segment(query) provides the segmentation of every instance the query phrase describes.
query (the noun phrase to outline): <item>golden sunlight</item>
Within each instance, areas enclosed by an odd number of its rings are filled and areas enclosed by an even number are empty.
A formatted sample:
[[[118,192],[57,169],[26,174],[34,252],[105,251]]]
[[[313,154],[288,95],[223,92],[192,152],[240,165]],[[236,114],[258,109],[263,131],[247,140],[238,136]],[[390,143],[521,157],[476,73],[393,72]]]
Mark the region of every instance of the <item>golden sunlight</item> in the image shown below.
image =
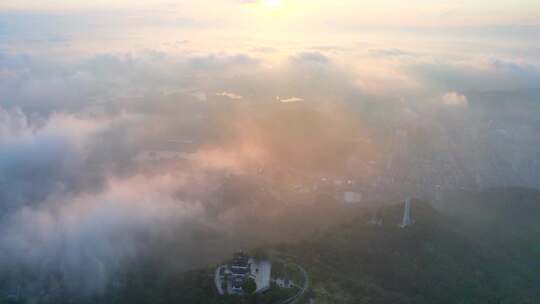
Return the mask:
[[[265,0],[264,3],[265,6],[271,8],[277,8],[281,6],[282,5],[282,1],[280,0]]]

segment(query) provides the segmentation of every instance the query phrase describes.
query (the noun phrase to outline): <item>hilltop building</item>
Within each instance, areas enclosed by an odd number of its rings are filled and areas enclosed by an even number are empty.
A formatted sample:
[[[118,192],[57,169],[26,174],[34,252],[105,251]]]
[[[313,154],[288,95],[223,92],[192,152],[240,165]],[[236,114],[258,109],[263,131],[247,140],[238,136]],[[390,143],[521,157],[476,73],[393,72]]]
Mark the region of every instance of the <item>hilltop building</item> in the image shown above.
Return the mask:
[[[242,252],[235,254],[233,259],[229,266],[229,269],[231,277],[231,289],[233,293],[239,294],[243,293],[242,287],[246,280],[249,279],[251,271],[251,265],[249,262],[249,256],[245,253]]]
[[[256,284],[256,289],[255,293],[260,293],[270,289],[271,271],[271,262],[264,260],[259,261],[252,258],[246,253],[242,252],[237,252],[233,257],[230,263],[217,267],[215,275],[215,282],[218,292],[222,295],[228,294],[231,295],[243,295],[244,293],[243,287],[247,280],[252,279]]]

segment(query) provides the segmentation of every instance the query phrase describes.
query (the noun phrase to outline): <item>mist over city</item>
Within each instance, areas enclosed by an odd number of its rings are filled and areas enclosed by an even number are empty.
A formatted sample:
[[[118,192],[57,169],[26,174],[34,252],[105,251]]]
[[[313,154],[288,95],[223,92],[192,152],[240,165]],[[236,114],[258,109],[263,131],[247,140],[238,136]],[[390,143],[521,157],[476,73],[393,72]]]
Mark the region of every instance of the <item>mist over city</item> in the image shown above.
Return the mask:
[[[523,282],[538,282],[539,227],[535,224],[540,206],[540,4],[531,0],[463,1],[377,1],[237,0],[165,1],[7,0],[0,2],[0,303],[367,303],[533,303],[540,295],[538,287]],[[252,279],[239,277],[234,268],[249,262]],[[429,284],[436,281],[447,294],[437,294]],[[466,278],[478,283],[452,284]],[[257,286],[248,293],[249,279]]]

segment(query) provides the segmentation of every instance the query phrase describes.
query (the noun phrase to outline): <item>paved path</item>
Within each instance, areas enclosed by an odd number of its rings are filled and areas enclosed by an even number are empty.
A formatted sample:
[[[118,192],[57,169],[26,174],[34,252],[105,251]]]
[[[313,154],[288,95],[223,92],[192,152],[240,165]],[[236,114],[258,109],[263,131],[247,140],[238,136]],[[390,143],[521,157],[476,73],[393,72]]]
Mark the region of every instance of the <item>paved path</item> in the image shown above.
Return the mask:
[[[292,265],[299,269],[302,273],[304,277],[304,281],[303,285],[298,293],[291,297],[278,303],[279,304],[294,304],[298,303],[298,302],[309,288],[310,284],[309,276],[307,272],[304,268],[297,264],[293,263],[288,263],[286,264]]]
[[[222,284],[220,276],[220,271],[222,267],[223,266],[218,266],[215,272],[215,284],[219,294],[222,295],[224,294],[222,287]]]

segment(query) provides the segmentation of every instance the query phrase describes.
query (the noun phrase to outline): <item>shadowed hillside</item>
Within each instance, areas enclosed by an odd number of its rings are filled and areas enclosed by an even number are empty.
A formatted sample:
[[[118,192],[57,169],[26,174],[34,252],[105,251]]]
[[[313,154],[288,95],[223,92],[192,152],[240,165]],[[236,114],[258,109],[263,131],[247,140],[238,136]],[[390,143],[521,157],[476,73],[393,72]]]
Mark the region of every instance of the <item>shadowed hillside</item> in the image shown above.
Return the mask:
[[[526,189],[501,189],[478,193],[457,193],[447,197],[446,202],[435,209],[427,202],[412,200],[413,226],[400,228],[403,214],[403,203],[386,205],[333,228],[323,230],[301,242],[270,247],[267,251],[277,261],[283,259],[300,265],[308,272],[311,289],[300,299],[306,303],[312,299],[318,304],[333,303],[415,304],[430,303],[536,303],[540,295],[537,279],[540,274],[540,251],[537,240],[540,235],[540,225],[537,221],[540,215],[540,192]],[[44,297],[35,300],[39,303],[182,303],[205,304],[249,303],[262,304],[275,303],[288,296],[274,286],[272,292],[246,298],[218,297],[213,284],[213,266],[189,272],[178,271],[154,256],[138,258],[119,279],[111,283],[105,293],[91,298],[79,298],[79,295],[59,292],[60,299]],[[11,298],[4,303],[30,303],[26,301],[17,301]]]
[[[534,282],[540,273],[536,259],[537,248],[525,240],[538,237],[536,218],[523,213],[539,209],[500,203],[493,204],[491,212],[498,215],[496,220],[479,222],[469,217],[453,217],[437,212],[427,203],[415,201],[413,205],[413,217],[416,222],[413,226],[403,229],[398,226],[402,213],[401,205],[386,207],[379,211],[379,218],[383,220],[383,226],[368,225],[369,217],[358,218],[328,233],[287,250],[310,271],[314,284],[312,293],[318,303],[535,303],[540,295],[540,291]],[[510,225],[515,222],[516,227],[530,227],[528,235],[519,237],[517,230],[500,227],[501,222]],[[530,198],[531,192],[506,193],[507,198]],[[490,198],[490,192],[475,198],[471,204]]]

